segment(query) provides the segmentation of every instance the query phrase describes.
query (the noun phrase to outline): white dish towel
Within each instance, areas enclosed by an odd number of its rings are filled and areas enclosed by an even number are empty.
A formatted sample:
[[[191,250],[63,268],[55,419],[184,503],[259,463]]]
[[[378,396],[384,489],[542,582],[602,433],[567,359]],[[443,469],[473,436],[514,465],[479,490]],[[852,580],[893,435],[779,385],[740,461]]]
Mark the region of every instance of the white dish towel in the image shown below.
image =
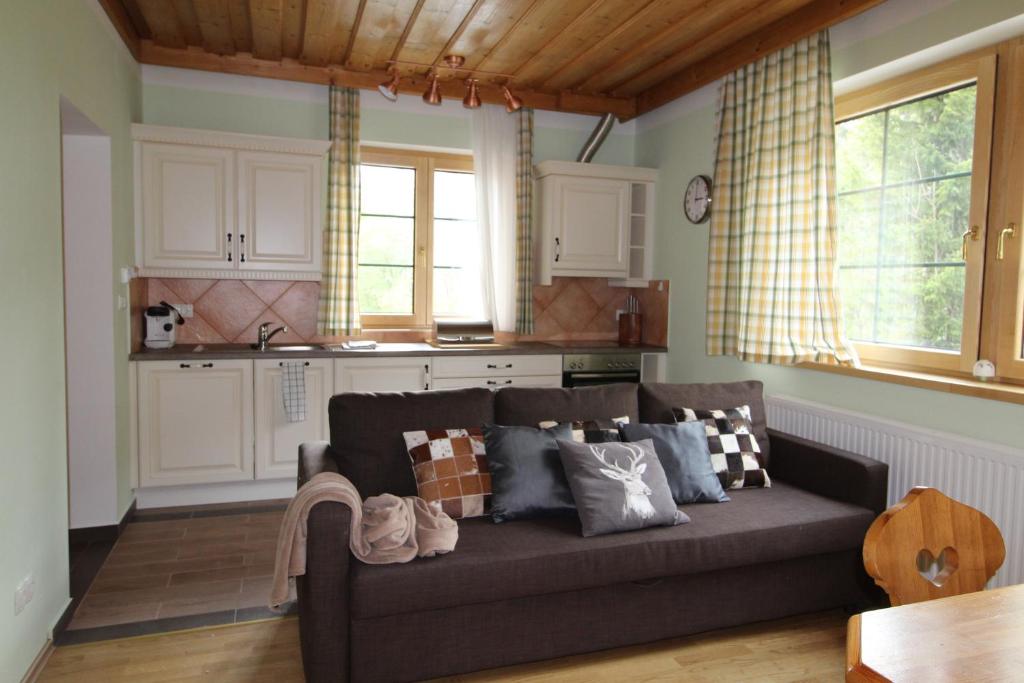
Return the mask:
[[[305,381],[305,361],[282,361],[280,365],[282,372],[282,393],[284,409],[288,422],[301,422],[306,420],[307,411]]]

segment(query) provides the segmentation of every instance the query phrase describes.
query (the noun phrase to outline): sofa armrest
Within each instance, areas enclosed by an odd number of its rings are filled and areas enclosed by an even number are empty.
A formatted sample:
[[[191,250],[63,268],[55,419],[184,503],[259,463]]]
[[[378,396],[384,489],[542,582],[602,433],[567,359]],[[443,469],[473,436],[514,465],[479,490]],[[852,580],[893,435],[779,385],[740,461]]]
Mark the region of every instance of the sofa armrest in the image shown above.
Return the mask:
[[[298,486],[300,487],[315,475],[322,472],[339,472],[329,442],[325,441],[312,441],[299,444],[298,454]]]
[[[769,429],[770,447],[771,454],[768,469],[770,476],[823,496],[871,509],[877,514],[885,510],[887,501],[888,465],[871,458],[784,433]]]
[[[340,502],[320,502],[310,510],[307,525],[306,556],[306,573],[296,578],[301,650],[306,680],[310,683],[336,683],[349,681],[350,566],[352,561],[349,545],[351,509]]]

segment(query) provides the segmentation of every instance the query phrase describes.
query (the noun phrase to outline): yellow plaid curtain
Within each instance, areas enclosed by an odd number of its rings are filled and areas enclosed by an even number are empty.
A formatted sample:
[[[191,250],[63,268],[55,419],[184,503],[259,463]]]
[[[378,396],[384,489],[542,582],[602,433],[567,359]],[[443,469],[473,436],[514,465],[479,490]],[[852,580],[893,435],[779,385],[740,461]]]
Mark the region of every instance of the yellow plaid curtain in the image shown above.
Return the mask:
[[[360,215],[359,154],[359,90],[331,86],[329,96],[329,120],[331,144],[328,162],[328,190],[326,219],[323,236],[323,273],[321,283],[318,316],[318,333],[322,335],[356,335],[360,329],[357,283],[358,257],[358,239]]]
[[[532,301],[533,272],[532,265],[533,160],[533,109],[523,108],[513,115],[517,117],[516,174],[516,308],[515,331],[519,334],[532,334],[534,330],[534,323]]]
[[[843,333],[837,289],[836,246],[837,232],[834,147],[834,121],[828,32],[821,32],[728,75],[721,91],[709,251],[706,348],[709,355],[733,355],[746,361],[779,364],[813,361],[836,364],[856,363],[856,354]]]

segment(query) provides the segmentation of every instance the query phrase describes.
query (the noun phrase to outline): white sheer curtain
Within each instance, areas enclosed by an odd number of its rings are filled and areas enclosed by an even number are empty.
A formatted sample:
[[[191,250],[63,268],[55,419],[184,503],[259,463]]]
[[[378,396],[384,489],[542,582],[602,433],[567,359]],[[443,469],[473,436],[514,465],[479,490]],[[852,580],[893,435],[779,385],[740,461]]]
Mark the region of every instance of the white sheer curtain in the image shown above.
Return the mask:
[[[515,332],[516,300],[516,160],[517,118],[506,113],[503,106],[485,105],[473,111],[472,128],[474,167],[477,201],[477,222],[480,238],[482,296],[485,314],[492,320],[498,331]]]

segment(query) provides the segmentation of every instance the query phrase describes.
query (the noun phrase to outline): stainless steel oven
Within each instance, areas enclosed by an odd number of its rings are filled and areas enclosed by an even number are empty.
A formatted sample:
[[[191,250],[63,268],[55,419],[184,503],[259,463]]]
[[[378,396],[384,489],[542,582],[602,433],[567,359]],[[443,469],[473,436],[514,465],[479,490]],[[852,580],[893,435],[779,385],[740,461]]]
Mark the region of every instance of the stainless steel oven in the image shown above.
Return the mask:
[[[562,387],[576,387],[624,382],[639,383],[641,379],[641,353],[588,353],[586,354],[567,354],[563,356]]]

